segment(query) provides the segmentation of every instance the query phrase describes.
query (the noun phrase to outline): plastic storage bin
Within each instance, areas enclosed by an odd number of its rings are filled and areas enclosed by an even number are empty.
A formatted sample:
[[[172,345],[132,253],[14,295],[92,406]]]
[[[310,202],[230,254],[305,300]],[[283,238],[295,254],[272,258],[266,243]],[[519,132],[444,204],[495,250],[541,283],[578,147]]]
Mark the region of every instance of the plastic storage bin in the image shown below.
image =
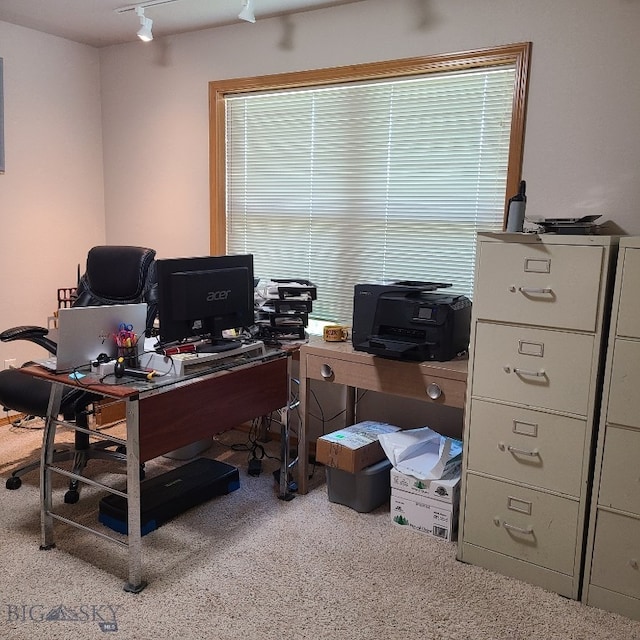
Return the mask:
[[[337,468],[326,467],[326,473],[328,496],[329,501],[347,506],[361,513],[369,512],[385,503],[390,498],[390,473],[392,466],[391,462],[386,459],[353,474]]]

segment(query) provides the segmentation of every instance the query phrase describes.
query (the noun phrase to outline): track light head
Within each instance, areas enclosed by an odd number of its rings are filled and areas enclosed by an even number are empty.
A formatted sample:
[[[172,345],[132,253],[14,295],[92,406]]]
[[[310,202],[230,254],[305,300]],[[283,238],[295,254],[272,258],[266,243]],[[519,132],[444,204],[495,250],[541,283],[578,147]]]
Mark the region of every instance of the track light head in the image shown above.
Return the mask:
[[[255,18],[253,6],[253,0],[243,0],[243,4],[242,9],[238,15],[240,19],[248,22],[255,23],[256,19]]]
[[[136,35],[144,42],[148,42],[153,40],[152,27],[153,23],[152,19],[146,17],[144,13],[144,8],[138,5],[135,10],[137,16],[139,17],[141,26]]]

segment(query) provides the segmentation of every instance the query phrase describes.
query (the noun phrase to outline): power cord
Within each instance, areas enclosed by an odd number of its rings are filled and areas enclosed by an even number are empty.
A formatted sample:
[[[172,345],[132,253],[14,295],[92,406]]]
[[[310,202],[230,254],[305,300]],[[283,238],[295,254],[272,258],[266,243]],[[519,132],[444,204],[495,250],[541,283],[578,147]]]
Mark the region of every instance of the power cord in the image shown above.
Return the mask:
[[[231,450],[236,451],[246,451],[248,454],[248,474],[254,477],[260,476],[262,469],[262,463],[265,458],[279,460],[279,458],[269,455],[264,447],[258,440],[258,428],[260,419],[254,419],[251,423],[251,427],[248,436],[248,441],[245,443],[240,443],[228,445]]]
[[[5,410],[8,422],[11,427],[24,430],[44,430],[44,424],[43,419],[38,416],[30,415],[23,415],[19,417],[13,418],[9,415],[9,411]]]

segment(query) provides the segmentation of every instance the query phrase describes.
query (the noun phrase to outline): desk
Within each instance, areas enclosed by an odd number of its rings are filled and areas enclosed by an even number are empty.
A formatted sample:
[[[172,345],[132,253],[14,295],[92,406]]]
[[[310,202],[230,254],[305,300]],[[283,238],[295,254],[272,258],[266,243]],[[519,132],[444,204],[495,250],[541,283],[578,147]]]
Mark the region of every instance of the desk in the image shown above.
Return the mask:
[[[125,585],[125,591],[140,592],[146,584],[142,577],[142,559],[140,497],[140,464],[159,456],[235,426],[253,418],[283,409],[281,447],[280,498],[288,498],[288,456],[289,446],[288,411],[290,384],[290,356],[280,350],[266,356],[252,357],[218,365],[210,370],[182,378],[157,378],[155,383],[123,378],[124,384],[100,384],[97,379],[87,375],[79,384],[65,375],[52,375],[36,365],[20,369],[26,374],[46,379],[53,383],[44,435],[40,483],[41,501],[41,549],[49,549],[55,546],[53,526],[54,519],[83,529],[128,548],[128,581]],[[53,465],[56,428],[63,425],[127,447],[127,491],[123,492]],[[61,474],[106,490],[128,500],[128,534],[126,543],[99,530],[86,527],[54,512],[52,498],[52,473]],[[126,408],[126,441],[90,429],[84,429],[57,419],[64,386],[81,386],[101,397],[124,401]]]
[[[307,431],[309,419],[309,400],[311,379],[328,384],[341,384],[347,387],[345,426],[353,424],[355,419],[355,392],[357,388],[398,396],[422,400],[426,402],[460,408],[464,408],[467,374],[467,358],[443,362],[410,362],[387,359],[354,350],[350,342],[325,342],[318,339],[300,347],[300,406],[301,420],[298,439],[298,482],[299,494],[305,494],[308,490],[308,444]]]

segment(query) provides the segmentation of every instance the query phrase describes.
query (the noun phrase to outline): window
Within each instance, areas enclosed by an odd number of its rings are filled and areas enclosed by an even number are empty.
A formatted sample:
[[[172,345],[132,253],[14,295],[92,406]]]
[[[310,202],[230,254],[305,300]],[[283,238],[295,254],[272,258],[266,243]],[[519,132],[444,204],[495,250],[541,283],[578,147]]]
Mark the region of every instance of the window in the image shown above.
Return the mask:
[[[503,229],[507,198],[516,192],[520,176],[527,74],[530,45],[524,44],[481,52],[224,82],[211,84],[212,253],[254,253],[256,276],[309,279],[318,286],[318,299],[314,304],[314,317],[350,323],[354,284],[404,279],[453,283],[450,291],[472,295],[476,231]]]

